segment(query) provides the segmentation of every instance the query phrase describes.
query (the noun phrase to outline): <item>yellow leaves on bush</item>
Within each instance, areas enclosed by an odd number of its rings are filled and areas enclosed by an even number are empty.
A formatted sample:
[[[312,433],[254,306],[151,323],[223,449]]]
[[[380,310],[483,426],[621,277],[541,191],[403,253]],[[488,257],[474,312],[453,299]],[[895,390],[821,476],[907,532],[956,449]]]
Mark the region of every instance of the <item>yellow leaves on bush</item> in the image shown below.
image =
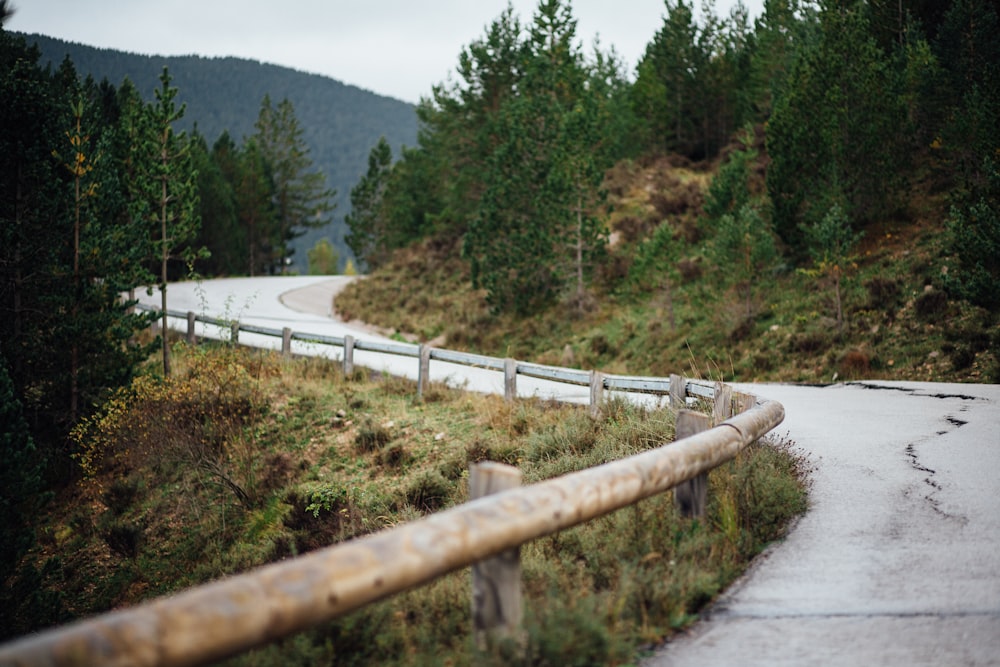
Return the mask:
[[[242,434],[243,428],[260,414],[264,406],[259,381],[262,375],[276,372],[263,355],[239,348],[225,347],[212,349],[193,349],[189,355],[187,373],[165,379],[149,375],[137,376],[129,386],[114,393],[93,417],[82,420],[72,431],[71,438],[79,450],[75,457],[81,468],[85,483],[100,486],[100,477],[108,473],[120,473],[149,464],[164,463],[192,463],[203,466],[207,461],[225,459],[227,445]]]

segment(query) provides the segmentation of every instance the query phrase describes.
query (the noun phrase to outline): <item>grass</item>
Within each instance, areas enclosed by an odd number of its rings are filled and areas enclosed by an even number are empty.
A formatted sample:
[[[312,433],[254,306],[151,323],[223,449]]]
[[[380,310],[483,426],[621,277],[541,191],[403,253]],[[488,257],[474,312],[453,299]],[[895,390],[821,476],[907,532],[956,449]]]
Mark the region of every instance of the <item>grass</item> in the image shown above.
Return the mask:
[[[85,482],[66,491],[38,521],[40,540],[9,585],[35,591],[22,599],[17,633],[130,604],[397,524],[466,501],[468,464],[487,459],[518,465],[529,483],[627,456],[671,441],[674,415],[611,400],[600,419],[591,418],[583,408],[536,400],[511,402],[436,385],[418,402],[413,382],[361,372],[345,379],[336,363],[314,358],[284,361],[270,353],[216,346],[193,349],[179,343],[175,349],[176,374],[167,391],[110,403],[112,414],[90,426],[104,434],[105,457],[95,458]],[[471,640],[469,574],[459,572],[231,661],[239,665],[302,664],[628,664],[642,650],[690,623],[769,541],[780,538],[789,520],[805,508],[802,461],[788,443],[758,443],[710,475],[711,498],[708,516],[702,521],[678,517],[669,493],[521,548],[526,617],[523,645],[499,644],[480,652]],[[161,414],[161,422],[185,425],[170,431],[151,431],[147,443],[132,429],[114,431],[112,424],[142,425],[131,409]],[[214,406],[228,406],[228,411],[193,413],[188,391],[216,389]],[[233,483],[253,493],[237,494]],[[220,422],[229,429],[220,441]],[[211,443],[216,459],[203,451]]]
[[[347,288],[336,300],[337,309],[411,339],[487,354],[636,375],[663,375],[679,372],[694,377],[732,381],[784,381],[818,383],[858,379],[982,382],[1000,382],[1000,315],[952,298],[942,288],[949,264],[941,222],[948,214],[945,193],[927,195],[915,187],[908,209],[868,227],[843,282],[845,321],[842,331],[836,325],[832,286],[823,280],[803,275],[785,263],[756,278],[752,318],[747,318],[738,291],[708,259],[708,231],[697,224],[710,172],[665,159],[617,165],[606,177],[612,242],[607,261],[595,271],[593,309],[581,315],[567,301],[528,318],[489,315],[482,292],[473,289],[468,266],[461,260],[458,242],[429,240],[397,252],[391,264]],[[668,274],[664,261],[637,263],[643,243],[662,225],[684,240],[668,300],[663,286]]]

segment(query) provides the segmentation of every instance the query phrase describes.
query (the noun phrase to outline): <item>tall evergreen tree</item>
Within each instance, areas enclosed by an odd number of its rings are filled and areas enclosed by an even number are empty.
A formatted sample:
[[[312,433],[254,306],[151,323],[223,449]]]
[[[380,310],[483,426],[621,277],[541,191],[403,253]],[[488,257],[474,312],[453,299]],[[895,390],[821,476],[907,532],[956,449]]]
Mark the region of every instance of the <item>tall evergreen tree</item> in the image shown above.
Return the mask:
[[[187,133],[176,133],[173,126],[184,114],[185,107],[176,105],[177,88],[170,86],[171,78],[165,67],[160,77],[161,86],[155,92],[156,102],[140,108],[133,108],[130,117],[137,140],[133,147],[137,171],[132,202],[135,216],[147,225],[159,268],[158,275],[161,298],[163,373],[169,377],[171,371],[169,345],[167,339],[167,289],[171,262],[191,265],[196,254],[191,244],[198,234],[200,223],[197,213],[197,192]]]
[[[646,48],[646,52],[638,64],[633,96],[637,114],[648,121],[651,133],[651,140],[666,150],[690,153],[695,151],[697,123],[694,118],[695,93],[699,71],[707,60],[707,55],[699,50],[699,29],[694,17],[693,7],[682,0],[665,0],[666,14],[663,25]]]
[[[603,231],[593,212],[592,193],[604,167],[594,153],[600,156],[596,105],[588,97],[587,72],[575,35],[576,24],[569,7],[558,0],[543,0],[536,12],[525,50],[524,74],[514,95],[504,102],[486,131],[498,142],[487,159],[485,191],[465,238],[464,253],[471,263],[474,284],[486,289],[492,309],[528,312],[550,302],[574,281],[582,293],[584,257],[603,248]]]
[[[129,312],[119,295],[139,283],[144,274],[140,262],[145,246],[134,225],[122,224],[125,207],[122,182],[114,91],[106,86],[80,85],[71,64],[65,61],[55,73],[38,66],[38,50],[26,46],[23,39],[0,30],[0,112],[0,355],[5,356],[16,395],[20,397],[31,433],[57,475],[68,474],[69,462],[65,436],[75,419],[89,412],[106,391],[127,382],[145,350],[127,342],[149,319]]]
[[[269,170],[255,138],[250,136],[239,149],[232,179],[238,223],[245,238],[243,270],[252,277],[271,270],[275,253],[274,230],[276,226],[274,204],[272,199],[273,185]]]
[[[506,103],[515,96],[524,74],[526,46],[522,38],[522,25],[509,5],[490,25],[482,39],[474,41],[460,54],[457,72],[462,82],[452,90],[435,89],[435,99],[441,111],[423,119],[433,131],[433,141],[442,143],[448,158],[448,175],[444,215],[459,233],[475,214],[487,184],[482,177],[487,161],[501,140],[490,129]]]
[[[945,92],[937,147],[944,152],[948,171],[960,175],[962,185],[980,189],[988,188],[991,174],[983,170],[986,160],[994,160],[1000,147],[1000,38],[1000,13],[995,2],[987,0],[954,0],[944,16],[934,47],[943,73],[942,87]]]
[[[190,142],[192,167],[197,173],[198,206],[197,213],[201,221],[200,229],[194,245],[208,249],[208,255],[197,263],[199,273],[217,276],[238,275],[245,272],[246,242],[246,229],[239,224],[234,187],[237,171],[237,147],[227,133],[223,133],[210,151],[204,138],[195,131]]]
[[[292,103],[286,98],[275,107],[265,94],[256,124],[256,142],[272,180],[272,199],[276,228],[271,238],[275,254],[272,259],[278,272],[284,273],[294,251],[289,244],[308,229],[322,227],[330,222],[329,214],[335,209],[332,200],[336,193],[326,188],[325,177],[321,171],[314,171],[308,148],[303,137],[303,131],[295,115]]]
[[[909,165],[907,111],[898,78],[888,55],[879,48],[871,32],[867,11],[862,2],[828,0],[821,11],[819,33],[796,59],[786,85],[777,99],[768,127],[768,151],[772,160],[768,173],[768,190],[773,204],[775,226],[780,236],[796,250],[802,251],[801,225],[821,220],[834,202],[843,202],[847,218],[864,223],[892,209]]]
[[[350,230],[345,240],[357,259],[368,269],[376,268],[388,259],[388,252],[394,245],[390,236],[390,230],[383,204],[383,198],[392,165],[392,149],[382,136],[369,155],[367,172],[350,192],[351,211],[344,219]]]
[[[753,293],[762,273],[778,259],[778,253],[770,223],[763,211],[765,207],[760,196],[754,198],[749,187],[750,165],[759,157],[753,147],[753,130],[749,128],[740,136],[743,148],[733,152],[711,183],[704,207],[705,217],[703,223],[711,235],[710,248],[713,257],[725,276],[733,282],[743,297],[745,318],[753,318]]]

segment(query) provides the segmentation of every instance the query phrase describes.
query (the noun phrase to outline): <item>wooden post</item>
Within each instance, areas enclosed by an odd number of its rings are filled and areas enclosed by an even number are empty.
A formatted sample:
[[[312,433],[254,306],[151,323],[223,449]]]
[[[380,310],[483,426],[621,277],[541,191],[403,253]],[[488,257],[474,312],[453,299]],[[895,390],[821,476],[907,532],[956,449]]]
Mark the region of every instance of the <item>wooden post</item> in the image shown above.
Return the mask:
[[[519,556],[519,546],[472,565],[472,613],[477,644],[480,649],[486,649],[489,640],[515,637],[519,632],[522,618],[521,579]],[[521,473],[516,467],[489,461],[470,466],[469,493],[471,500],[521,486]]]
[[[713,423],[717,425],[730,418],[733,414],[732,388],[728,385],[721,382],[716,382],[714,396]]]
[[[284,327],[282,330],[282,356],[286,358],[291,358],[291,338],[292,330],[288,327]]]
[[[345,335],[344,340],[344,346],[343,369],[344,375],[349,378],[354,372],[354,350],[355,340],[353,336],[349,335]]]
[[[603,402],[604,384],[604,374],[598,371],[592,369],[590,379],[590,413],[591,417],[596,418],[600,416]]]
[[[417,389],[418,399],[422,399],[429,382],[429,377],[430,355],[431,347],[426,345],[419,345],[419,352],[418,384]]]
[[[686,408],[686,379],[679,375],[670,374],[670,399],[671,407],[676,411]]]
[[[234,321],[231,325],[231,342],[233,345],[237,345],[239,336],[239,321]]]
[[[734,395],[735,413],[738,414],[745,412],[753,407],[755,403],[756,397],[750,394],[736,392]]]
[[[707,473],[702,473],[695,477],[674,487],[674,494],[675,504],[682,516],[699,518],[704,517],[707,506],[707,492],[708,484]],[[697,412],[684,409],[678,412],[675,427],[675,442],[709,429],[711,425],[709,416]]]
[[[195,321],[195,313],[191,311],[187,311],[187,340],[188,344],[193,346],[197,343],[197,339],[195,329],[196,322]]]
[[[515,359],[509,358],[504,358],[504,384],[505,400],[512,403],[517,397],[517,363]]]

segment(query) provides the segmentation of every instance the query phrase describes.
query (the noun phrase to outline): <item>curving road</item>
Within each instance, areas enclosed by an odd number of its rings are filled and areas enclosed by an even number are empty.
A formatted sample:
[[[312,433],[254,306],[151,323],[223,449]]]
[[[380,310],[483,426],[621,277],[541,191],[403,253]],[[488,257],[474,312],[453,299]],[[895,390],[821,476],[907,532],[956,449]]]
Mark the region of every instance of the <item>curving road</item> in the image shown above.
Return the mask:
[[[812,467],[811,508],[782,543],[772,548],[712,607],[705,620],[643,662],[646,667],[765,665],[1000,665],[1000,386],[879,381],[815,387],[784,385],[753,385],[749,390],[785,404],[786,421],[779,429],[807,453]],[[380,338],[373,331],[337,320],[329,308],[335,293],[349,278],[285,277],[223,280],[170,285],[168,308],[329,335]],[[431,373],[479,391],[503,391],[500,374],[435,363]],[[415,377],[415,360],[359,359],[359,363]],[[556,392],[554,386],[519,384],[519,394]],[[141,299],[157,306],[158,293]],[[585,400],[584,392],[575,392],[571,400]]]

